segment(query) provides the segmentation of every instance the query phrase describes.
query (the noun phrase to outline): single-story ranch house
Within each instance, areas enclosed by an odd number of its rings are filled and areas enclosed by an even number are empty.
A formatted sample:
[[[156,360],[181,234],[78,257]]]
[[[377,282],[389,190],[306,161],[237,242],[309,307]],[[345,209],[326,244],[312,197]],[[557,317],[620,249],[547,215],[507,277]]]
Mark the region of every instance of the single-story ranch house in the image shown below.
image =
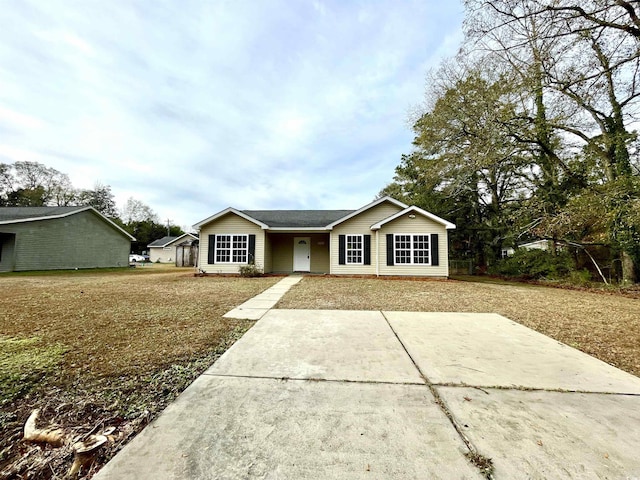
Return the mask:
[[[121,267],[128,267],[128,258],[131,242],[136,239],[92,207],[82,206],[78,207],[0,207],[0,272],[86,268]]]
[[[455,228],[455,225],[415,206],[409,206],[390,197],[383,197],[357,210],[240,210],[228,208],[193,225],[200,233],[199,269],[204,273],[219,274],[238,273],[241,265],[253,263],[262,267],[265,273],[280,273],[303,272],[354,275],[388,275],[448,277],[448,239],[447,230]]]

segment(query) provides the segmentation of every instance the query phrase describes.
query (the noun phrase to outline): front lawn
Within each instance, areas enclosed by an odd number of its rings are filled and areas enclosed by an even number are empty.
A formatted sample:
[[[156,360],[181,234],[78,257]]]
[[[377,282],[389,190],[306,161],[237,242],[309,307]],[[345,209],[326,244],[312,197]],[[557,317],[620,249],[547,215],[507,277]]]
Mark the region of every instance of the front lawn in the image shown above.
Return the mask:
[[[109,427],[116,427],[114,440],[102,448],[94,463],[81,474],[87,479],[164,408],[254,323],[246,321],[224,319],[221,315],[277,282],[279,278],[235,278],[193,277],[193,269],[151,268],[131,270],[0,275],[0,456],[0,478],[62,478],[74,459],[70,444],[57,448],[22,442],[22,426],[34,407],[42,409],[40,425],[58,424],[73,437],[100,432]],[[457,281],[427,281],[309,277],[292,287],[276,308],[489,312],[499,313],[636,375],[640,375],[640,299],[611,294],[567,290],[522,284]]]
[[[604,291],[600,292],[580,291],[533,285],[502,282],[493,283],[470,281],[442,280],[403,280],[311,277],[305,278],[291,289],[277,304],[276,308],[288,308],[407,311],[479,312],[498,313],[640,377],[640,299],[636,293],[635,298]]]
[[[251,326],[253,322],[224,319],[223,314],[277,282],[278,278],[241,279],[237,278],[193,277],[193,269],[151,268],[146,269],[38,274],[0,275],[0,421],[0,474],[27,475],[31,478],[61,478],[69,467],[73,455],[69,446],[56,449],[35,446],[21,442],[23,425],[33,408],[42,408],[41,424],[57,423],[74,435],[116,426],[117,439],[102,450],[97,462],[89,471],[89,476],[131,437],[140,430]]]

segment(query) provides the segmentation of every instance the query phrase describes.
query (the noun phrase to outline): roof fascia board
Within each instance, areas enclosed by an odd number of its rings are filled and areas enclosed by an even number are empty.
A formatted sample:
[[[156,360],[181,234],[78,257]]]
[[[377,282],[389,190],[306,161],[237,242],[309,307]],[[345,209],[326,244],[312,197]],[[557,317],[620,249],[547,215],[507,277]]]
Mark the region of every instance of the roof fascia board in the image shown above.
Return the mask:
[[[412,206],[406,208],[403,210],[372,225],[370,230],[379,230],[383,225],[396,219],[408,213],[413,212],[417,213],[438,223],[443,225],[447,230],[456,228],[455,224],[447,221],[439,217],[416,206]]]
[[[84,211],[94,209],[88,205],[87,207],[80,207],[76,210],[71,211],[54,215],[45,215],[37,217],[32,217],[20,219],[0,221],[0,224],[11,224],[29,222],[43,220],[63,218]],[[96,211],[98,214],[100,213]]]
[[[91,210],[95,214],[101,218],[110,225],[118,230],[125,235],[130,238],[131,241],[136,241],[136,238],[129,233],[114,222],[107,217],[103,215],[94,208],[92,207],[88,207],[88,210]],[[80,211],[84,211],[84,208],[83,210]]]
[[[232,213],[237,215],[259,226],[264,230],[268,229],[269,226],[242,212],[232,207],[229,207],[193,225],[194,228],[199,231],[203,225],[205,225],[227,214]]]
[[[345,221],[358,215],[363,212],[380,204],[386,201],[388,201],[401,208],[405,210],[409,206],[389,196],[384,196],[357,210],[326,226],[327,230],[331,230],[337,225]]]

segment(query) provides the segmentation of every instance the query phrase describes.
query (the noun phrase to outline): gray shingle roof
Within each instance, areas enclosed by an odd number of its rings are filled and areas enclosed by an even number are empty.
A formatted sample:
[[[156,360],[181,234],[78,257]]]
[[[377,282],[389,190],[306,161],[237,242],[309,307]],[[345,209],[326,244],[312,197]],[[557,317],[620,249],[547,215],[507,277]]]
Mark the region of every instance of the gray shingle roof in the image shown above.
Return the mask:
[[[177,236],[166,236],[152,242],[147,246],[149,247],[162,247],[178,238]]]
[[[322,228],[355,211],[353,210],[242,210],[243,213],[273,228]]]
[[[48,217],[66,215],[79,210],[86,209],[86,206],[67,206],[65,207],[0,207],[0,221],[12,221],[36,218],[44,218]]]

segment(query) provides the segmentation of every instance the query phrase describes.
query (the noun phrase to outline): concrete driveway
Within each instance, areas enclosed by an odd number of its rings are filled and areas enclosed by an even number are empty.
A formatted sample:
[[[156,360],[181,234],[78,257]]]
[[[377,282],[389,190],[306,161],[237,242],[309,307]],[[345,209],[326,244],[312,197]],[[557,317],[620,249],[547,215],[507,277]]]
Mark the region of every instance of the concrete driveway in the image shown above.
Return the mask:
[[[116,479],[377,479],[398,478],[468,479],[488,478],[481,467],[490,458],[495,479],[598,478],[640,479],[640,379],[500,316],[487,314],[282,310],[269,310],[234,346],[95,476],[95,480]]]

